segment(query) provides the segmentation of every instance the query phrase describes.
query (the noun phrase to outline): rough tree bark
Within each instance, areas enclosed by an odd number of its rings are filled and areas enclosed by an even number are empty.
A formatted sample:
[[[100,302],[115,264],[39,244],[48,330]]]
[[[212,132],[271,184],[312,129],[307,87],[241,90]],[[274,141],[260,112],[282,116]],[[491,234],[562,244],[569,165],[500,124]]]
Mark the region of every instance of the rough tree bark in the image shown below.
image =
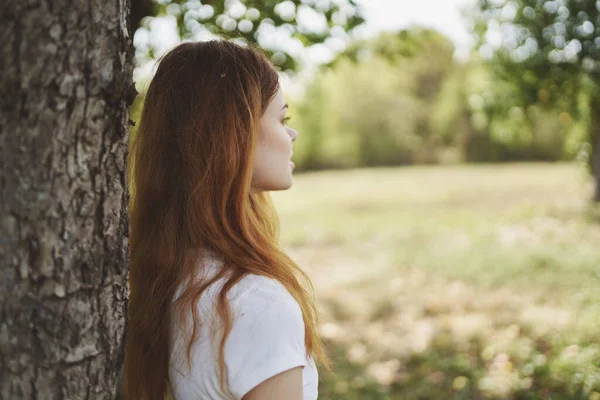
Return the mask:
[[[125,175],[128,119],[127,106],[135,93],[131,81],[130,37],[128,27],[129,0],[22,0],[3,2],[0,12],[0,90],[0,275],[0,399],[105,399],[114,397],[116,378],[122,355],[121,345],[126,318],[128,255],[128,223]]]

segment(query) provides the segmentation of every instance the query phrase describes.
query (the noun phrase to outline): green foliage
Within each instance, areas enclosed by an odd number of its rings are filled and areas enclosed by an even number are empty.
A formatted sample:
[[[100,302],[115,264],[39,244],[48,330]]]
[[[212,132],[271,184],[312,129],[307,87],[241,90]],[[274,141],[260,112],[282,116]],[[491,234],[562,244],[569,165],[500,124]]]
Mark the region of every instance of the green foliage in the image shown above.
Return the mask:
[[[299,117],[295,123],[302,136],[297,143],[298,167],[305,168],[375,166],[408,164],[418,162],[437,162],[437,151],[445,144],[431,123],[431,113],[443,81],[453,66],[452,57],[453,47],[447,38],[432,30],[416,29],[410,32],[384,33],[375,39],[357,44],[329,65],[329,69],[320,73],[309,86],[304,97],[295,107]]]
[[[356,62],[373,55],[381,56],[392,63],[396,64],[405,60],[427,54],[437,60],[449,61],[455,48],[449,39],[435,30],[423,28],[415,27],[410,29],[400,31],[396,33],[388,32],[384,32],[372,40],[361,41],[353,44],[346,49],[343,55],[333,60],[328,66],[333,66],[338,62],[344,59],[349,59]],[[444,68],[444,65],[433,65],[429,67],[435,69]]]
[[[268,0],[248,0],[232,1],[220,0],[206,1],[192,0],[154,0],[154,16],[171,15],[176,18],[179,36],[182,40],[191,40],[197,32],[203,28],[214,35],[249,43],[259,43],[271,57],[272,61],[283,70],[294,70],[298,68],[296,57],[284,49],[260,44],[260,32],[267,25],[283,29],[278,35],[289,35],[304,46],[323,43],[335,33],[350,31],[365,21],[354,0],[335,1],[327,0],[318,2],[295,0],[280,1]],[[300,13],[311,14],[322,17],[325,27],[318,31],[311,30],[301,24],[298,17]]]
[[[454,137],[453,143],[459,147],[466,160],[480,162],[493,161],[542,160],[550,161],[573,158],[579,149],[582,139],[582,131],[587,128],[585,121],[575,121],[573,115],[555,106],[528,105],[519,101],[519,88],[514,82],[497,79],[492,67],[487,63],[473,59],[468,64],[457,66],[445,82],[434,110],[433,119],[436,127],[444,137]],[[584,113],[589,108],[584,101],[579,112]]]
[[[505,0],[501,1],[479,0],[476,20],[479,26],[480,46],[486,46],[485,35],[490,29],[503,30],[504,34],[502,45],[494,53],[493,67],[497,76],[514,83],[519,89],[520,97],[524,103],[560,104],[566,107],[574,103],[579,92],[600,79],[600,6],[596,0],[585,0],[569,1]]]
[[[369,166],[405,164],[411,162],[411,156],[421,139],[416,133],[418,112],[415,104],[409,96],[409,83],[399,71],[381,58],[374,58],[367,63],[357,65],[349,62],[340,63],[333,78],[332,98],[336,105],[340,126],[340,132],[344,132],[348,142],[353,143],[359,165]]]
[[[600,3],[596,0],[554,0],[550,1],[528,0],[478,0],[473,19],[479,40],[479,50],[490,59],[490,67],[496,79],[506,85],[512,86],[511,101],[501,103],[488,114],[489,119],[504,119],[513,107],[527,108],[532,105],[559,111],[563,122],[567,120],[583,120],[570,131],[578,133],[569,137],[572,148],[573,137],[578,137],[582,129],[586,130],[585,140],[591,149],[585,153],[592,171],[597,180],[596,200],[600,201],[600,84]],[[502,43],[490,43],[489,36],[501,32]]]
[[[298,117],[295,123],[302,135],[297,144],[298,167],[308,169],[328,167],[349,167],[469,161],[477,162],[531,160],[551,161],[572,158],[578,151],[582,132],[586,127],[585,122],[574,120],[574,116],[556,106],[528,105],[518,100],[520,88],[512,82],[498,79],[489,64],[473,59],[464,65],[452,60],[452,46],[448,39],[433,30],[417,29],[395,33],[385,33],[371,40],[354,44],[311,83],[303,100],[297,104]],[[582,99],[579,112],[590,109]]]

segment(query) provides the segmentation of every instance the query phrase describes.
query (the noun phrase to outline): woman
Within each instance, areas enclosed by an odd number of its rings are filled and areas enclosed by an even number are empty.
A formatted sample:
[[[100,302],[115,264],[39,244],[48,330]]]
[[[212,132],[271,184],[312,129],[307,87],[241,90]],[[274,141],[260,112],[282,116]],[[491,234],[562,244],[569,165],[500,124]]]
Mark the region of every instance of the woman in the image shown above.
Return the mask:
[[[132,141],[128,161],[128,178],[130,182],[130,280],[131,290],[124,370],[124,399],[161,399],[168,393],[176,400],[199,399],[316,399],[318,376],[314,360],[329,366],[318,335],[316,311],[311,297],[309,280],[278,245],[278,221],[267,191],[288,189],[292,184],[292,143],[299,134],[285,124],[287,109],[276,71],[262,52],[250,46],[240,46],[224,40],[181,44],[169,52],[161,61],[147,93],[139,127]]]

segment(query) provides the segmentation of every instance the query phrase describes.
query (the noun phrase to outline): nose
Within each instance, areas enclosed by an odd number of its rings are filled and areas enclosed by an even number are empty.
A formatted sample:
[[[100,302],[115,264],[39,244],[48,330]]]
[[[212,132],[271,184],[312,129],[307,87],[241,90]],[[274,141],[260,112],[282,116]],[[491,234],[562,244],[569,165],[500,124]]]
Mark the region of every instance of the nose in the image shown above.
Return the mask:
[[[291,138],[292,141],[295,141],[298,136],[298,132],[295,129],[291,128],[288,127],[288,133]]]

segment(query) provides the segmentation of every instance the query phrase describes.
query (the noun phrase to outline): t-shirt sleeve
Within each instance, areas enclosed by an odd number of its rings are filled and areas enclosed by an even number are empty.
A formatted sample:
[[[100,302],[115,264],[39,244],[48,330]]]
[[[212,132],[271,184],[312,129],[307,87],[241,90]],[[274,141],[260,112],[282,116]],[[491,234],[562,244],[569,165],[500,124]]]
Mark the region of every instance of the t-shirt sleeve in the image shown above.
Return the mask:
[[[293,297],[289,294],[281,284],[268,278],[258,277],[257,285],[242,296],[237,303],[232,328],[225,347],[225,360],[228,371],[229,388],[236,399],[240,399],[252,389],[267,379],[292,368],[307,365],[306,354],[304,324],[300,307]]]

